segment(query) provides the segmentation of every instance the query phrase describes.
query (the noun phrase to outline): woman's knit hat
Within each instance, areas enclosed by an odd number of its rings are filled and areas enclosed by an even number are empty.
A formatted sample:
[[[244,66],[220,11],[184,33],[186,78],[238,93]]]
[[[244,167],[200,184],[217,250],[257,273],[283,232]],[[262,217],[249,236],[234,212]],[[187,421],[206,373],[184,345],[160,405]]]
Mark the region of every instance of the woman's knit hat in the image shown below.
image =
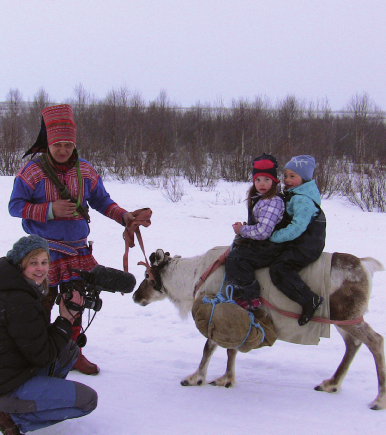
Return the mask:
[[[315,160],[312,156],[306,155],[300,155],[294,157],[285,165],[284,169],[289,169],[299,175],[303,180],[307,182],[312,179],[314,170],[316,165]]]
[[[15,266],[30,252],[36,249],[42,248],[46,251],[49,257],[49,247],[48,243],[45,239],[40,237],[36,235],[28,235],[30,236],[25,236],[21,238],[16,242],[14,244],[12,250],[8,251],[6,258],[9,262]]]
[[[253,178],[253,183],[258,176],[265,176],[269,178],[277,184],[280,182],[277,178],[277,170],[278,164],[276,158],[271,155],[264,154],[254,159],[253,164],[253,168],[252,172]]]
[[[30,149],[23,155],[23,158],[32,153],[32,157],[39,152],[46,152],[48,147],[58,142],[71,142],[76,144],[76,127],[73,116],[73,110],[71,106],[67,104],[63,104],[61,105],[51,106],[42,110],[41,128],[37,139]]]

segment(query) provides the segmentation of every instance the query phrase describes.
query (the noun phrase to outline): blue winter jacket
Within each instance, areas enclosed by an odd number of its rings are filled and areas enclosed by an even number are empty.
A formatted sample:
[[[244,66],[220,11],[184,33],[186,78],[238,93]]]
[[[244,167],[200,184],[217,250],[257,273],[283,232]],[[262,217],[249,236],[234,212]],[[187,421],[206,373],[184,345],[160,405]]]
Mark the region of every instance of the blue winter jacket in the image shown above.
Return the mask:
[[[321,202],[321,196],[314,179],[299,186],[289,189],[288,192],[293,193],[293,195],[289,202],[286,203],[286,211],[292,219],[288,226],[274,232],[270,238],[270,241],[277,243],[282,243],[296,239],[305,232],[313,217],[318,216],[319,210],[315,203],[320,206]]]

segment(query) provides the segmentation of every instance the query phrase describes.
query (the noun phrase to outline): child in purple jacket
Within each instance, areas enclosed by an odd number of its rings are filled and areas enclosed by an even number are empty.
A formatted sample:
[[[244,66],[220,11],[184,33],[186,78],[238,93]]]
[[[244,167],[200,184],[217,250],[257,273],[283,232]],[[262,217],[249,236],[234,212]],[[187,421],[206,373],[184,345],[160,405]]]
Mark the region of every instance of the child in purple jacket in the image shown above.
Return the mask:
[[[272,243],[269,239],[275,228],[282,219],[285,210],[284,201],[277,191],[277,185],[279,181],[277,177],[277,170],[278,164],[275,157],[264,154],[253,161],[253,184],[248,193],[248,223],[243,225],[240,221],[233,224],[233,229],[236,235],[232,249],[225,262],[227,280],[234,288],[237,294],[245,299],[252,305],[252,300],[260,296],[260,287],[254,276],[254,270],[270,266],[275,257],[281,252],[281,248],[277,243]]]

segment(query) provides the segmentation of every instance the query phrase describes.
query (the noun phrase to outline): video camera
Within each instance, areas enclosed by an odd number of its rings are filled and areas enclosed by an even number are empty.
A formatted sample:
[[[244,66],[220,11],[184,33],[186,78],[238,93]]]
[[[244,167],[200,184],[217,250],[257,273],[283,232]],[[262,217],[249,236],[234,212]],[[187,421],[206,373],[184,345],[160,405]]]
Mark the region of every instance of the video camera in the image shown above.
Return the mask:
[[[70,310],[83,312],[86,309],[91,309],[99,312],[102,306],[102,301],[99,296],[101,291],[128,293],[132,292],[136,284],[136,279],[131,273],[125,272],[100,265],[96,265],[90,272],[77,269],[69,269],[79,274],[83,281],[77,280],[67,282],[60,286],[60,293],[55,300],[58,305],[64,294],[64,305]],[[83,305],[81,306],[72,302],[72,292],[76,290],[83,296]]]

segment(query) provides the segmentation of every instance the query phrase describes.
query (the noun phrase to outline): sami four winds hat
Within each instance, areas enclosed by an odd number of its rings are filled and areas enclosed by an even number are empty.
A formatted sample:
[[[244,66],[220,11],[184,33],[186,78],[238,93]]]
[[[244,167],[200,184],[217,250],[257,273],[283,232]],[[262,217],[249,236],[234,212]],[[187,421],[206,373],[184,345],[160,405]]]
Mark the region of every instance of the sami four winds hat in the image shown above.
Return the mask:
[[[23,156],[23,158],[30,154],[34,155],[39,152],[46,152],[48,147],[53,144],[62,141],[76,143],[76,127],[73,116],[73,110],[71,106],[67,104],[51,106],[42,110],[41,128],[37,140],[27,152]]]

